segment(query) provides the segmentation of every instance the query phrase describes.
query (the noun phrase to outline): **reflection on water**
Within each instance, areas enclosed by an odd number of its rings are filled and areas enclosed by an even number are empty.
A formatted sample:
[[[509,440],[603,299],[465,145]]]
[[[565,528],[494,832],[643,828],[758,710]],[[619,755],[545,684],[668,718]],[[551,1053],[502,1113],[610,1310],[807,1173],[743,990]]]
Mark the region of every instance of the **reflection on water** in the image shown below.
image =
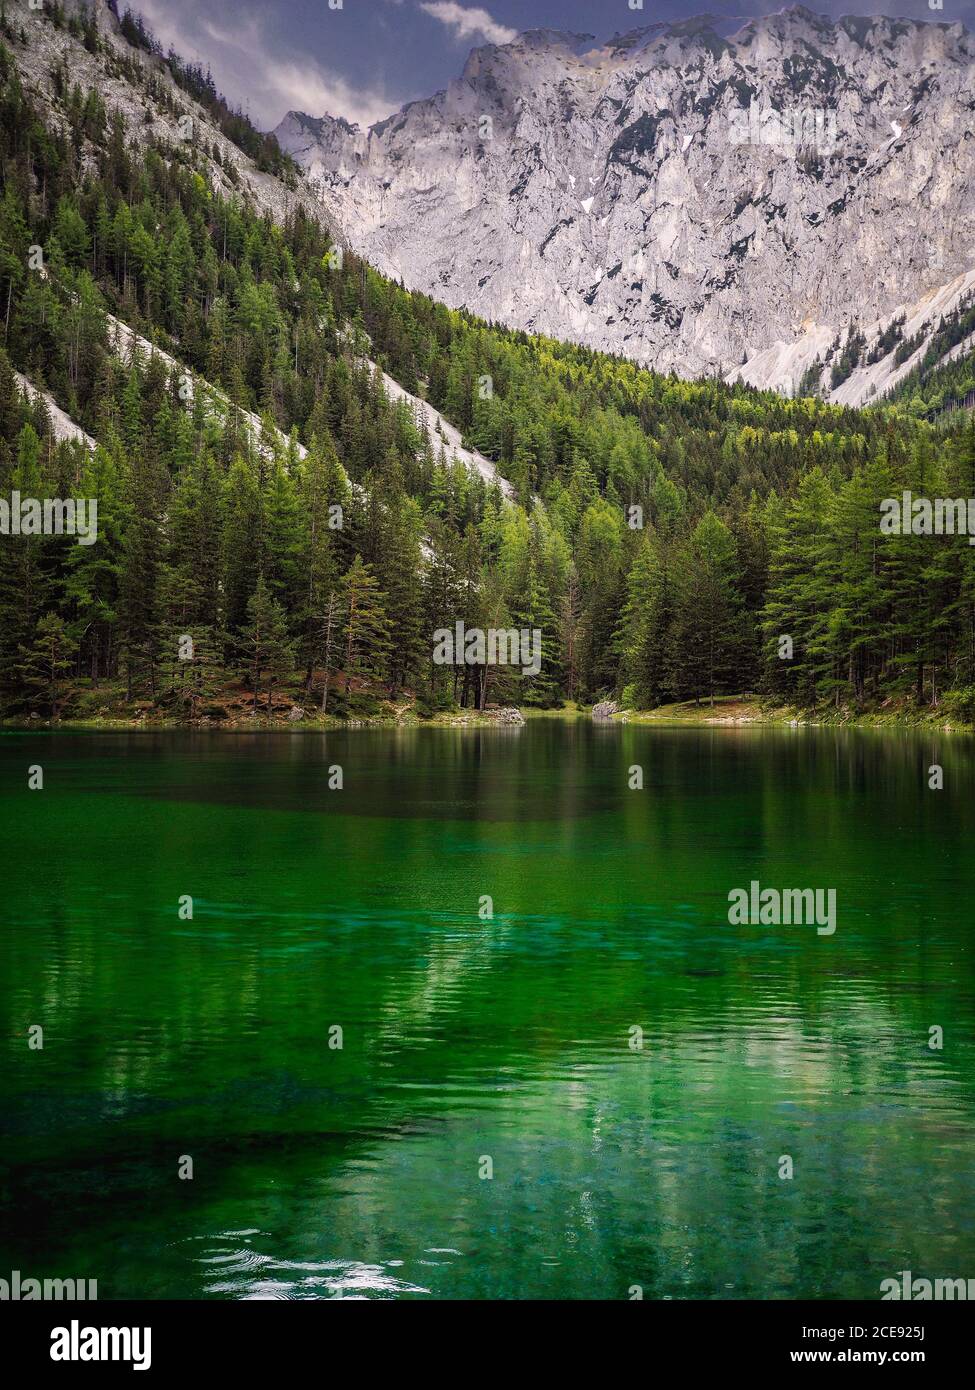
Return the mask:
[[[98,1278],[99,1297],[626,1297],[634,1284],[648,1297],[877,1297],[880,1280],[905,1267],[929,1276],[975,1276],[971,838],[975,745],[969,739],[824,731],[611,729],[538,721],[519,731],[398,730],[296,735],[0,735],[0,805],[9,857],[0,950],[0,1104],[7,1170],[0,1182],[0,1266],[36,1274]],[[809,927],[729,927],[728,892],[756,878],[765,886],[836,888],[839,926],[828,939]],[[44,764],[45,791],[26,791],[26,766]],[[945,791],[927,790],[927,766],[945,766]],[[343,765],[345,789],[329,792],[327,768]],[[28,1050],[27,1029],[44,1026],[44,1051]],[[632,764],[644,767],[644,791],[627,789]],[[944,1049],[927,1046],[932,1026],[944,1028]],[[180,896],[193,897],[193,919],[180,920]],[[193,1159],[192,1181],[176,1176],[185,1155]]]
[[[269,1237],[269,1233],[249,1232],[227,1232],[204,1241],[204,1253],[191,1257],[202,1268],[204,1276],[203,1290],[206,1294],[257,1299],[302,1299],[383,1297],[428,1294],[430,1290],[396,1277],[391,1270],[403,1261],[389,1261],[388,1267],[338,1260],[314,1262],[279,1259],[256,1252],[248,1242],[255,1236]]]

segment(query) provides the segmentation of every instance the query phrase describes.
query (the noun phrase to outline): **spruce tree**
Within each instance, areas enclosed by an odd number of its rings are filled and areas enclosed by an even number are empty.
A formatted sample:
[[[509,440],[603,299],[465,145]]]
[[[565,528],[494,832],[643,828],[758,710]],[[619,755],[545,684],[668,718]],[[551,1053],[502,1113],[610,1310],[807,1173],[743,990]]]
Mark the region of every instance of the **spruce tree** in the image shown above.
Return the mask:
[[[191,625],[185,629],[177,623],[169,628],[162,643],[162,656],[160,664],[160,698],[162,702],[172,704],[179,713],[191,720],[197,719],[209,704],[216,704],[225,682],[222,635],[209,626]]]
[[[271,716],[273,688],[294,671],[294,645],[288,634],[287,617],[281,604],[274,599],[262,574],[247,605],[247,620],[241,633],[238,646],[252,687],[254,715],[257,715],[259,695],[262,683],[267,682],[267,715]]]
[[[740,604],[734,540],[724,523],[712,512],[707,512],[695,528],[685,550],[678,584],[676,613],[672,639],[671,658],[677,690],[681,698],[707,699],[712,705],[716,694],[728,691],[730,679],[736,667]]]
[[[62,618],[52,611],[41,616],[37,624],[33,641],[30,647],[20,649],[16,672],[29,705],[44,707],[52,719],[58,719],[61,708],[64,678],[70,670],[77,645],[70,635]]]
[[[344,620],[343,640],[345,656],[345,676],[344,693],[348,700],[352,680],[378,682],[385,668],[390,647],[389,629],[384,596],[369,566],[357,555],[342,581]]]

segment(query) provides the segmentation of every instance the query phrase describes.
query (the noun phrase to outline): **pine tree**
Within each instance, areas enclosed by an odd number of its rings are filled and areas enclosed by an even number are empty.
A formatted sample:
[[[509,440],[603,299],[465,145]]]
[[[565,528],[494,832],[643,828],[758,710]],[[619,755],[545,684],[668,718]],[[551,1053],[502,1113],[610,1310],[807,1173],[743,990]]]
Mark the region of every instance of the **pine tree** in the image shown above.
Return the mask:
[[[247,606],[247,621],[239,638],[239,649],[246,665],[253,694],[254,714],[257,714],[262,678],[267,680],[267,715],[271,716],[273,687],[294,671],[294,646],[288,635],[287,617],[281,604],[273,598],[262,574]]]
[[[344,692],[347,699],[353,679],[375,681],[380,679],[386,663],[390,646],[388,623],[385,606],[385,597],[369,566],[357,555],[342,581],[344,620],[345,679]]]
[[[617,682],[617,667],[614,634],[623,600],[624,574],[624,524],[621,512],[600,499],[586,508],[581,517],[576,547],[576,562],[580,580],[583,623],[582,640],[580,644],[580,663],[583,685],[592,694],[612,690]]]
[[[82,669],[86,669],[93,681],[113,673],[116,661],[124,546],[129,517],[123,494],[122,475],[123,462],[118,438],[111,435],[107,447],[98,446],[88,459],[80,481],[81,496],[98,501],[98,541],[92,545],[73,545],[68,552],[64,591],[73,634],[79,641]]]
[[[16,534],[11,523],[10,534],[0,534],[0,683],[7,694],[15,700],[19,691],[18,666],[21,650],[33,650],[36,626],[50,597],[52,584],[48,555],[52,543],[40,533]],[[10,480],[11,494],[19,494],[21,500],[39,504],[45,495],[42,473],[41,440],[32,424],[26,423],[18,434],[16,461]],[[14,509],[16,499],[11,495],[3,499],[6,507]]]
[[[519,682],[520,698],[525,705],[547,708],[558,702],[559,675],[557,627],[548,592],[533,546],[529,550],[522,591],[511,603],[512,626],[521,632],[529,634],[532,657],[539,655],[540,670],[536,673],[522,671]]]
[[[178,624],[169,628],[162,642],[162,656],[160,664],[160,700],[164,703],[171,703],[191,720],[198,718],[205,706],[216,702],[226,679],[222,664],[223,646],[222,636],[211,627],[198,625],[185,629]]]
[[[663,702],[668,692],[666,654],[672,639],[673,595],[666,561],[661,561],[659,552],[665,548],[647,533],[639,549],[628,579],[626,599],[615,641],[620,653],[624,680],[632,689],[636,708],[652,708]]]
[[[724,523],[712,512],[708,512],[696,526],[686,550],[678,584],[676,612],[671,650],[671,661],[680,698],[706,698],[713,705],[715,694],[727,691],[736,664],[740,603],[737,587],[734,540]]]
[[[564,673],[567,697],[571,701],[575,701],[578,676],[578,650],[580,638],[581,612],[580,588],[577,570],[574,564],[570,568],[560,610],[561,667]]]
[[[238,457],[232,465],[223,487],[222,504],[223,521],[221,538],[224,623],[231,634],[240,631],[247,620],[247,606],[254,589],[260,561],[262,515],[261,497],[256,469],[251,460]]]
[[[299,653],[305,672],[306,690],[310,690],[314,666],[323,653],[323,616],[338,588],[344,516],[348,503],[348,490],[344,475],[330,440],[321,443],[317,437],[313,437],[301,472],[300,491],[303,526],[298,559],[300,598],[298,611]],[[336,616],[333,602],[332,618]]]
[[[789,503],[773,498],[767,508],[770,553],[768,595],[761,623],[764,643],[767,690],[801,706],[813,706],[823,694],[836,692],[836,672],[828,635],[830,608],[824,597],[836,582],[836,556],[829,537],[828,522],[831,492],[821,469],[814,468],[802,478],[795,496]],[[783,658],[781,649],[792,653]]]
[[[36,628],[34,640],[29,648],[21,648],[16,669],[20,683],[25,692],[29,704],[44,706],[52,719],[58,719],[61,709],[63,679],[71,667],[77,644],[70,636],[62,619],[52,611],[41,616]]]
[[[418,504],[398,493],[388,496],[382,528],[382,541],[380,559],[377,565],[377,579],[385,596],[385,608],[390,640],[387,668],[388,685],[391,693],[413,682],[421,669],[427,649],[423,639],[422,616],[422,597],[418,578],[421,566],[420,540],[422,520]]]
[[[160,582],[164,561],[164,541],[162,522],[166,482],[156,458],[140,445],[130,452],[127,501],[128,523],[122,550],[119,578],[119,612],[121,632],[120,646],[126,672],[127,698],[131,700],[136,685],[147,687],[150,695],[155,696],[160,634]]]
[[[337,588],[331,588],[324,599],[323,608],[315,634],[315,645],[313,649],[313,662],[320,659],[323,669],[323,681],[321,707],[322,716],[326,714],[331,679],[335,669],[335,657],[338,650],[342,612],[342,598]]]

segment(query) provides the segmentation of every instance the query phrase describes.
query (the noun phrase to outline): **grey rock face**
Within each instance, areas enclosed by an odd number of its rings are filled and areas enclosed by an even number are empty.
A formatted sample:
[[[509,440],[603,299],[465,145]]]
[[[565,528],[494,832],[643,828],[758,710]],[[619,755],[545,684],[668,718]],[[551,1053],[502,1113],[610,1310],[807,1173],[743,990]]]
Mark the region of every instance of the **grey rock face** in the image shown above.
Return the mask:
[[[511,44],[474,49],[458,81],[364,132],[340,120],[291,112],[274,133],[308,173],[348,242],[382,270],[447,303],[528,330],[568,338],[686,376],[735,373],[760,354],[772,354],[758,374],[764,384],[789,387],[854,317],[867,325],[975,266],[975,39],[961,26],[880,17],[827,20],[797,7],[722,33],[719,21],[701,19],[644,28],[599,46],[585,36],[533,30]]]
[[[506,707],[500,709],[494,714],[494,718],[501,724],[521,726],[525,724],[525,720],[519,709],[512,707]]]
[[[614,701],[604,701],[594,705],[591,712],[592,719],[598,721],[607,720],[611,719],[614,715],[620,712],[620,707],[618,703]]]

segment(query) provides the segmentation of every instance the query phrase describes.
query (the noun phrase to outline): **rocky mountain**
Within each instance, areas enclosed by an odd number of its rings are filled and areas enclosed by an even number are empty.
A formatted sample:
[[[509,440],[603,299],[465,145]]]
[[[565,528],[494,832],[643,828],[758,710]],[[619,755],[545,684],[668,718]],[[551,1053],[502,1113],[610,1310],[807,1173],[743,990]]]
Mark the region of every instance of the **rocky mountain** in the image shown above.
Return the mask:
[[[159,52],[134,46],[121,29],[117,6],[106,0],[65,0],[57,20],[30,8],[28,0],[10,0],[7,13],[16,20],[25,39],[11,54],[24,83],[56,130],[67,127],[53,76],[63,70],[80,91],[97,90],[111,112],[121,118],[129,147],[144,150],[157,141],[174,150],[190,147],[211,188],[280,224],[298,208],[324,223],[324,209],[306,180],[293,168],[287,180],[261,169],[220,127],[213,114],[176,83]],[[421,430],[435,437],[445,456],[500,487],[509,496],[512,487],[488,458],[462,444],[459,432],[431,404],[406,391],[367,357],[362,358],[379,375],[390,401],[406,400]],[[129,363],[135,350],[145,357],[155,353],[168,367],[183,373],[191,395],[200,390],[212,412],[221,418],[229,408],[225,394],[191,372],[185,364],[120,321],[112,319],[110,340],[119,356]],[[79,438],[91,446],[91,437],[67,416],[45,389],[18,372],[20,387],[32,399],[43,397],[57,438]],[[98,42],[88,47],[68,21],[76,23],[82,15],[93,26]],[[256,440],[262,425],[256,415],[243,411],[242,422]]]
[[[825,394],[852,323],[864,332],[863,362],[882,347],[883,330],[902,315],[921,325],[968,290],[967,274],[975,264],[975,39],[960,25],[880,17],[828,20],[800,7],[742,23],[705,18],[646,27],[599,44],[589,36],[532,30],[508,45],[477,47],[451,86],[364,131],[340,119],[290,112],[273,133],[308,174],[347,241],[383,271],[456,307],[521,328],[571,339],[688,377],[715,373],[789,391],[815,378],[818,357]],[[842,377],[847,404],[882,393],[885,372],[856,376],[860,363]]]
[[[117,6],[107,0],[64,0],[57,11],[32,6],[29,0],[8,0],[3,11],[26,40],[11,53],[22,78],[56,128],[63,127],[64,117],[52,77],[60,71],[83,92],[97,89],[107,109],[118,113],[124,124],[128,145],[139,150],[160,139],[177,149],[191,146],[198,152],[210,184],[222,195],[234,195],[278,221],[297,205],[312,215],[321,215],[321,207],[304,180],[295,174],[287,183],[263,169],[223,132],[211,114],[191,94],[176,84],[160,54],[134,46],[122,33]],[[83,15],[90,21],[98,37],[98,47],[86,45],[71,27]]]

